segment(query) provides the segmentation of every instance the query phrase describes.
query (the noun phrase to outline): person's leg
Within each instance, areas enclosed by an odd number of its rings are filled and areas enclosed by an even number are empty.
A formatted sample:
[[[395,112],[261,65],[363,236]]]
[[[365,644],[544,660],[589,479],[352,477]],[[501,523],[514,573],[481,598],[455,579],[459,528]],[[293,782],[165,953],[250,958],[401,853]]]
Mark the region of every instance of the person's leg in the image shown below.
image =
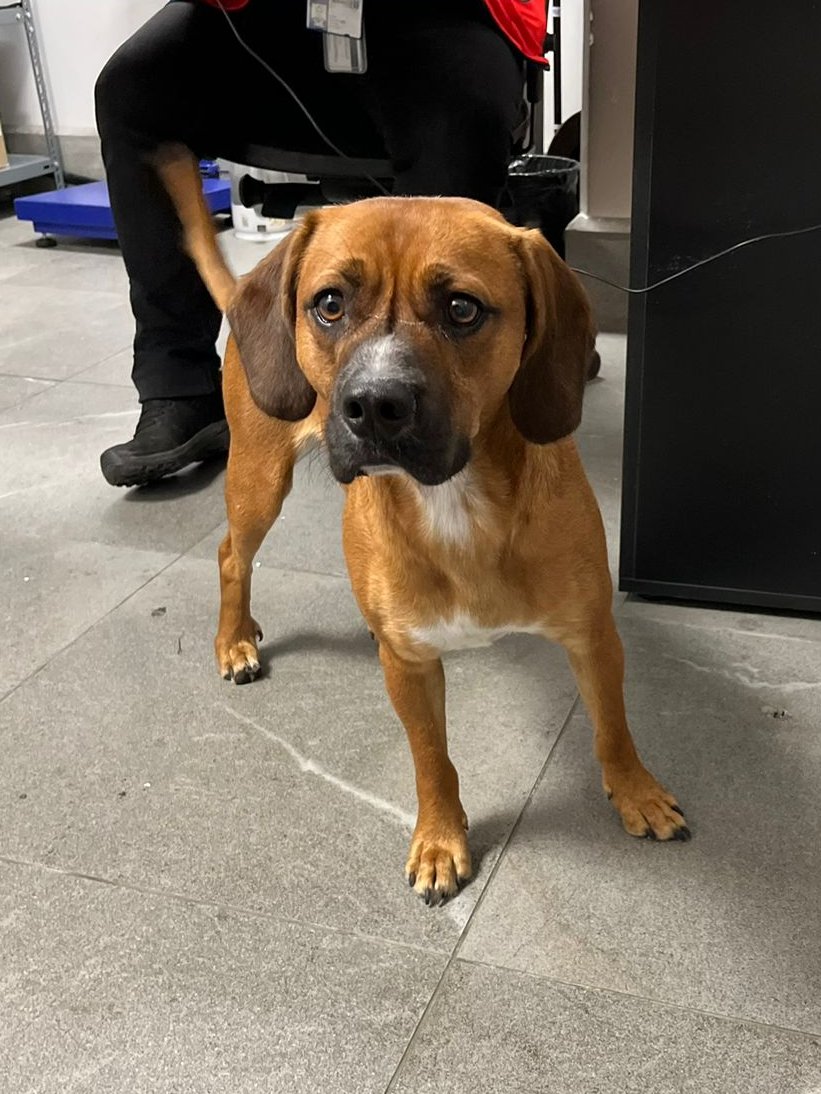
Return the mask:
[[[129,276],[131,301],[136,323],[133,378],[141,400],[206,395],[217,391],[219,362],[214,346],[221,319],[190,259],[179,249],[177,220],[170,202],[146,156],[163,141],[178,140],[194,147],[202,141],[207,123],[208,97],[201,95],[203,71],[217,63],[222,34],[213,14],[192,3],[172,3],[163,8],[113,55],[99,76],[96,87],[97,116],[110,196],[120,245]]]
[[[163,8],[114,54],[99,77],[96,91],[98,119],[113,211],[130,283],[136,325],[133,378],[144,408],[135,440],[108,450],[101,459],[104,476],[115,485],[132,485],[165,475],[226,448],[227,434],[219,387],[219,361],[214,347],[221,319],[189,258],[179,249],[179,228],[173,208],[146,156],[165,141],[183,142],[199,154],[232,156],[248,141],[294,149],[325,150],[299,109],[272,77],[239,46],[221,12],[206,5],[178,0]],[[232,19],[246,41],[284,75],[317,114],[326,106],[325,126],[333,130],[338,106],[340,118],[349,118],[356,87],[347,84],[327,95],[320,37],[305,29],[303,0],[283,0],[275,6],[257,2]]]
[[[112,56],[99,76],[95,91],[98,123],[112,209],[130,284],[130,299],[136,325],[132,377],[143,408],[134,438],[101,454],[101,469],[109,484],[130,486],[145,483],[227,450],[228,436],[220,390],[219,359],[214,346],[222,319],[189,258],[179,248],[179,226],[170,201],[147,157],[162,141],[181,141],[196,149],[202,140],[209,107],[207,95],[197,102],[202,70],[215,62],[219,52],[218,25],[196,4],[179,2],[165,6]]]
[[[447,5],[435,0],[416,0],[411,4],[398,4],[390,16],[377,6],[365,7],[369,50],[369,88],[397,174],[395,192],[399,194],[465,196],[496,205],[505,184],[513,132],[521,116],[525,62],[496,27],[481,0],[452,0]]]

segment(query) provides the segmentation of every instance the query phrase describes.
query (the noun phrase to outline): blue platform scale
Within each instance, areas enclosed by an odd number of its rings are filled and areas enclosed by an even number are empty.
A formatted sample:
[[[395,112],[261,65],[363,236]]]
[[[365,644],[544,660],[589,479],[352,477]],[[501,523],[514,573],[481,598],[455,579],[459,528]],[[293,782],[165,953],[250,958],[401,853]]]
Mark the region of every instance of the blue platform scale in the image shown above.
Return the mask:
[[[34,230],[46,236],[66,236],[81,238],[116,240],[117,236],[106,183],[99,181],[19,198],[14,201],[15,214],[20,221],[32,221]],[[213,214],[230,210],[231,200],[229,180],[216,177],[203,177],[203,191],[206,202]]]

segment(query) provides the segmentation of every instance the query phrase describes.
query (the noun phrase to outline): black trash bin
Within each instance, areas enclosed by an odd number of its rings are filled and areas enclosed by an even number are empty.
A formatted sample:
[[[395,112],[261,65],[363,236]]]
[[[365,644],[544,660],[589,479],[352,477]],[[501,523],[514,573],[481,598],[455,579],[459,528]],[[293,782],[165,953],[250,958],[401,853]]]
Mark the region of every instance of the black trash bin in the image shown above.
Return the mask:
[[[565,258],[564,230],[579,211],[579,185],[580,163],[568,158],[538,154],[528,154],[517,158],[510,164],[505,199],[501,210],[515,225],[539,229],[561,257]]]

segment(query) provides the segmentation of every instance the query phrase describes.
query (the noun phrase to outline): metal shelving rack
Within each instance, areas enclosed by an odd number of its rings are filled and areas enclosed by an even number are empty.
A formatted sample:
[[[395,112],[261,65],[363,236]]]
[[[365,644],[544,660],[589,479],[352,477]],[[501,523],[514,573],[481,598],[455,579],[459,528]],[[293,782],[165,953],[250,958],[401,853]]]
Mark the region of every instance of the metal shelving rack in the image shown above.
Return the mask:
[[[0,26],[21,25],[25,31],[43,125],[47,155],[9,154],[9,166],[0,170],[0,187],[12,185],[40,176],[53,175],[58,189],[65,188],[64,172],[59,143],[55,133],[32,8],[32,0],[19,0],[13,3],[0,5]]]

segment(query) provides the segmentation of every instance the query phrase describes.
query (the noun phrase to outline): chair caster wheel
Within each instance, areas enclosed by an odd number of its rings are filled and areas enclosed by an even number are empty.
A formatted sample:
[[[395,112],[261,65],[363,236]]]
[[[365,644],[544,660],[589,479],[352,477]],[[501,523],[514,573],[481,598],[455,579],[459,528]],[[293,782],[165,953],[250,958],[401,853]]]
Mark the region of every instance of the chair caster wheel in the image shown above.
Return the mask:
[[[57,241],[53,236],[47,235],[41,235],[36,239],[35,244],[36,247],[44,249],[49,249],[57,247]]]

